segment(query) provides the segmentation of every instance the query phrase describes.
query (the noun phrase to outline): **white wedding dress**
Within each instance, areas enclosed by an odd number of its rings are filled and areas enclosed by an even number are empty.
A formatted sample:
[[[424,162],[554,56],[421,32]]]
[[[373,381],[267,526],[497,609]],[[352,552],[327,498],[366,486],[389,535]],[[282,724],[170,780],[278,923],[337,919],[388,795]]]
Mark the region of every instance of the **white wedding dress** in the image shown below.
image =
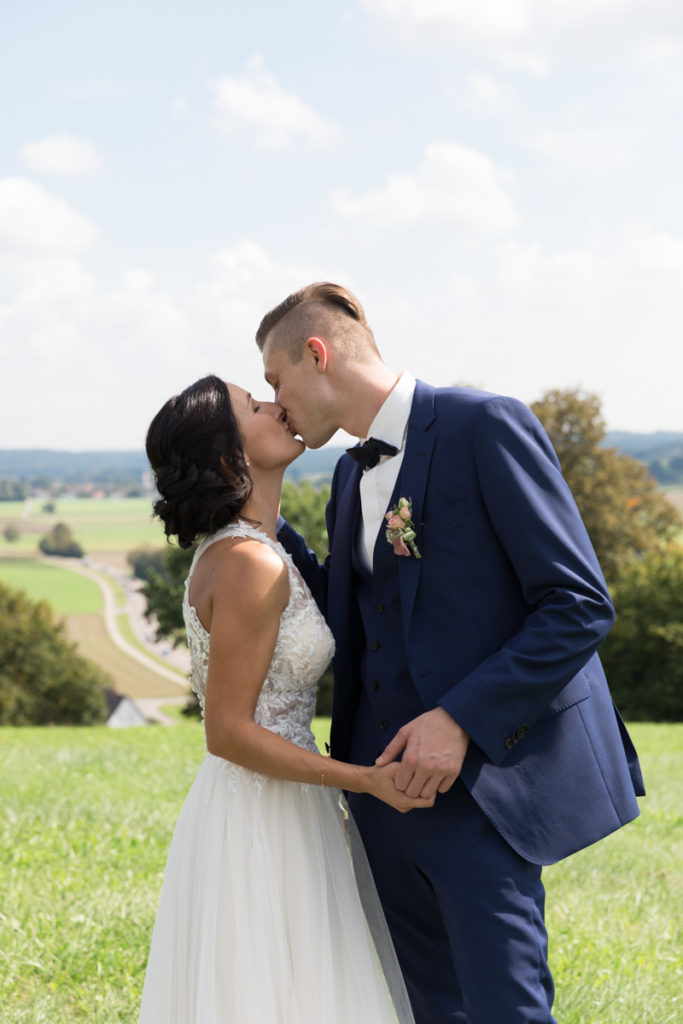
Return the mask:
[[[353,827],[336,790],[281,780],[252,771],[207,753],[181,811],[171,843],[146,972],[139,1024],[379,1024],[414,1021],[363,855],[357,856]],[[205,539],[198,547],[186,582],[183,608],[192,662],[192,684],[203,707],[210,640],[188,599],[190,578],[197,561],[212,543],[227,537],[251,537],[270,545],[286,561],[291,597],[283,613],[274,654],[256,706],[255,721],[302,747],[316,749],[311,729],[317,681],[333,655],[333,636],[284,549],[256,528],[236,522]],[[352,844],[363,893],[362,902],[350,853]]]

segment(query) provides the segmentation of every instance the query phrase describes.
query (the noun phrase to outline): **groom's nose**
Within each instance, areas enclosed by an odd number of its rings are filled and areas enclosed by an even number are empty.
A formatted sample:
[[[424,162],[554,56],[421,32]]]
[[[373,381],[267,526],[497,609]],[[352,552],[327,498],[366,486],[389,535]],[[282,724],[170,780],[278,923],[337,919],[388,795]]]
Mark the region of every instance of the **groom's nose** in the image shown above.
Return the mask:
[[[279,422],[286,422],[286,411],[276,402],[268,402],[266,403],[262,403],[270,414]]]

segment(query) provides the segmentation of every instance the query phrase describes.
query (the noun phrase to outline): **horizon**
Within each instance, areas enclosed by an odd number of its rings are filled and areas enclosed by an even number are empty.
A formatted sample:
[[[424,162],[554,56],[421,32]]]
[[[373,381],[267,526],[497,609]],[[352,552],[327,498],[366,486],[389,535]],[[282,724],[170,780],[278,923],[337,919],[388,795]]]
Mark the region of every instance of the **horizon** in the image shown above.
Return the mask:
[[[145,454],[144,444],[139,447],[123,448],[107,447],[85,448],[53,448],[42,446],[18,447],[0,447],[0,454],[28,452],[71,455],[106,454]],[[661,435],[683,438],[683,427],[679,430],[656,430],[646,431],[628,430],[616,428],[606,430],[605,439],[613,435],[625,435],[649,438],[655,438]],[[329,442],[317,449],[306,447],[297,459],[310,452],[321,452],[327,450],[335,450],[344,451],[349,444],[349,440],[335,442],[333,438]],[[358,440],[355,438],[350,438],[350,443]]]

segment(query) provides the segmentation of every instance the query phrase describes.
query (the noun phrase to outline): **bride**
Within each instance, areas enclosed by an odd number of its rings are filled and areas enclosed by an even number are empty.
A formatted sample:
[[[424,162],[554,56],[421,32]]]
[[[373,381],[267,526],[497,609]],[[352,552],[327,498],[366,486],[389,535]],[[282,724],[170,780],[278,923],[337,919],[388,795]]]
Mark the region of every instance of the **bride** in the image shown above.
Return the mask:
[[[397,762],[381,768],[347,764],[319,754],[311,731],[316,683],[333,654],[333,639],[314,601],[275,535],[284,470],[305,448],[290,432],[279,405],[257,402],[243,389],[208,375],[168,401],[150,424],[146,446],[161,497],[154,506],[168,534],[186,548],[202,535],[186,582],[183,608],[192,662],[192,682],[204,715],[207,752],[179,816],[170,848],[147,967],[139,1024],[380,1024],[413,1019],[363,855],[353,857],[364,894],[362,903],[350,853],[354,832],[337,790],[369,793],[401,811],[432,805],[432,800],[410,799],[393,787]]]

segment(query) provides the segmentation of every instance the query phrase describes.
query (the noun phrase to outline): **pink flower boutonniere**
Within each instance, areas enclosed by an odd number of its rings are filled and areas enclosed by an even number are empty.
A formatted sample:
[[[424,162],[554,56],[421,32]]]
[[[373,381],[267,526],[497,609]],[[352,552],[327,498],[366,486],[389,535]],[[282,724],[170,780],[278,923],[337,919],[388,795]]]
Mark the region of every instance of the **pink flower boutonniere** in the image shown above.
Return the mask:
[[[412,511],[412,500],[400,497],[396,506],[384,515],[387,521],[386,538],[393,546],[395,554],[408,557],[412,554],[415,558],[420,559],[421,555],[415,542],[415,533],[414,524],[411,517]]]

